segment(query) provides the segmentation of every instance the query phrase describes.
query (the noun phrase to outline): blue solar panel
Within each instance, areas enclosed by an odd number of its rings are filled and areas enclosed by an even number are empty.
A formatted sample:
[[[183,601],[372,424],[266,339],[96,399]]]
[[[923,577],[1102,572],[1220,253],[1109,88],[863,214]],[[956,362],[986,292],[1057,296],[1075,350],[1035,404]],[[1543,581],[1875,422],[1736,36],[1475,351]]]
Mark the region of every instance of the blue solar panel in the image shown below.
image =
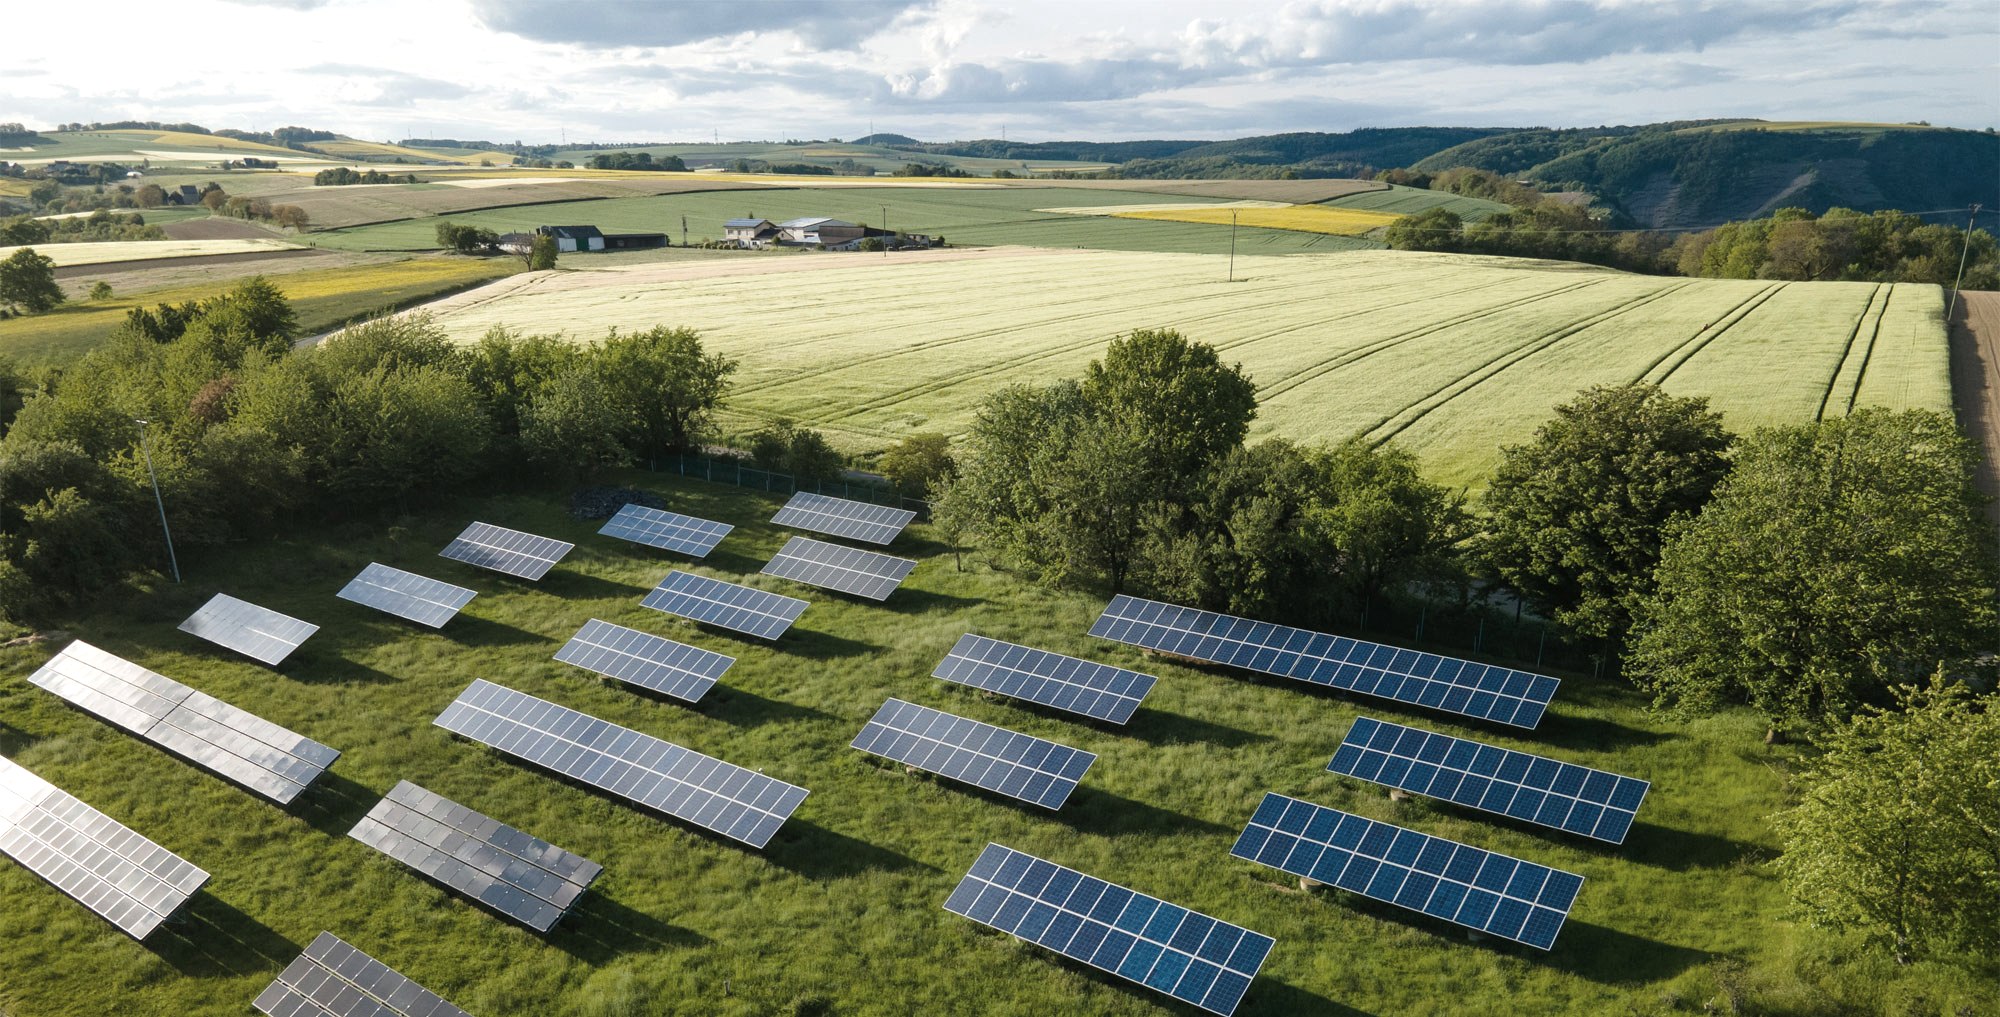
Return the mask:
[[[592,618],[554,655],[554,659],[690,702],[697,702],[734,663],[735,658]]]
[[[884,545],[889,544],[916,517],[913,511],[798,491],[772,519],[773,523]]]
[[[1090,630],[1092,635],[1184,657],[1233,666],[1530,729],[1536,728],[1560,682],[1553,677],[1121,595],[1114,598]]]
[[[1362,717],[1357,719],[1327,768],[1332,771],[1415,793],[1617,844],[1622,843],[1649,788],[1648,782],[1521,752]]]
[[[604,524],[599,533],[654,547],[686,554],[693,557],[705,557],[733,529],[732,525],[666,511],[636,504],[626,504]]]
[[[883,705],[850,746],[1050,809],[1060,809],[1097,757],[1091,753],[892,698]]]
[[[1232,855],[1493,935],[1546,950],[1552,947],[1583,881],[1581,876],[1269,792],[1231,850]]]
[[[1225,1017],[1235,1010],[1275,942],[1269,937],[997,844],[989,844],[945,904],[945,909]]]
[[[773,641],[783,634],[809,605],[807,601],[771,593],[674,569],[642,601],[643,606]]]
[[[484,680],[476,680],[433,721],[438,726],[509,753],[563,775],[761,849],[809,793],[803,788]]]
[[[967,633],[934,669],[933,677],[1119,724],[1127,722],[1157,681],[1154,676]]]

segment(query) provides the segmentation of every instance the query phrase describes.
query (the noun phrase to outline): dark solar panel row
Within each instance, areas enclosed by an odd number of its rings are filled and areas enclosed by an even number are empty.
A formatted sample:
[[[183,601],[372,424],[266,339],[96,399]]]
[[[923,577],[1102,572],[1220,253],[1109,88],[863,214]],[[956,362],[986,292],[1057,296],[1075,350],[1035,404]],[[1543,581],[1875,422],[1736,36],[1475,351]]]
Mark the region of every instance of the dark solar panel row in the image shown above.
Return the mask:
[[[1530,729],[1537,725],[1560,683],[1553,677],[1121,595],[1114,598],[1090,630],[1092,635],[1183,657],[1222,664]]]

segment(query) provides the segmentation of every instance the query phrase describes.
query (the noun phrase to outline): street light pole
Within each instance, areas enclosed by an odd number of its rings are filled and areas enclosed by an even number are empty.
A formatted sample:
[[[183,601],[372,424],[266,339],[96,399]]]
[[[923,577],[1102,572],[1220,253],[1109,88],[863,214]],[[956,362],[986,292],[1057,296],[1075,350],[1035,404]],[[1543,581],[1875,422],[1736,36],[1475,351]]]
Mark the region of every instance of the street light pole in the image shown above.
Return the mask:
[[[146,427],[150,421],[140,418],[135,418],[135,422],[139,425],[141,450],[155,495],[170,562],[170,566],[174,580],[177,584],[182,581],[173,547],[163,500],[151,460],[146,438]]]

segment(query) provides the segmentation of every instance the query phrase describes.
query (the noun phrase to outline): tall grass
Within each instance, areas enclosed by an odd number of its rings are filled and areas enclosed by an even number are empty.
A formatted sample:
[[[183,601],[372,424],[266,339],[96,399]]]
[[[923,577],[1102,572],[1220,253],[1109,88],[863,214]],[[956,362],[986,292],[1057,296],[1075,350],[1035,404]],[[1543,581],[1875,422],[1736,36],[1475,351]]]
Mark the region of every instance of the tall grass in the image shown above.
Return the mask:
[[[65,639],[0,649],[0,751],[215,874],[181,923],[135,944],[19,866],[0,862],[0,1006],[17,1017],[246,1014],[248,1001],[320,930],[331,930],[482,1017],[651,1015],[1180,1014],[1160,996],[977,928],[940,906],[985,842],[999,841],[1276,936],[1278,945],[1240,1013],[1273,1017],[1307,1014],[1654,1014],[1736,994],[1763,1013],[1864,1013],[1923,994],[1942,1008],[1989,998],[1992,984],[1940,967],[1895,968],[1850,941],[1790,925],[1766,861],[1775,847],[1764,818],[1779,805],[1791,749],[1763,747],[1757,717],[1736,714],[1685,726],[1646,714],[1629,689],[1572,675],[1538,733],[1497,732],[1214,669],[1177,666],[1085,635],[1102,597],[1045,591],[973,563],[962,573],[922,525],[893,548],[922,562],[903,588],[879,606],[754,575],[786,535],[766,523],[778,500],[736,488],[636,474],[618,479],[660,489],[674,509],[738,524],[716,553],[698,564],[604,537],[560,510],[561,492],[528,491],[429,506],[418,516],[307,527],[239,547],[184,551],[185,585],[154,581],[108,595],[62,629],[344,751],[321,785],[285,812],[63,703],[23,679]],[[1228,857],[1232,840],[1265,790],[1280,791],[1571,870],[1588,877],[1570,924],[1550,954],[1467,938],[1451,927],[1327,890],[1304,893],[1279,873]],[[762,853],[578,787],[435,728],[429,721],[474,678],[486,678],[797,783],[813,794]],[[1646,778],[1654,788],[1626,847],[1610,848],[1426,801],[1397,801],[1323,769],[1353,717],[1364,712]],[[344,835],[398,779],[415,782],[606,865],[575,913],[545,939],[479,909]],[[1101,758],[1068,806],[1055,815],[883,763],[846,745],[889,695],[1095,751]],[[1147,670],[1162,682],[1128,727],[1106,727],[930,679],[930,669],[965,630]],[[694,708],[641,694],[550,659],[564,639],[593,616],[737,655],[723,682]],[[640,595],[675,566],[810,598],[800,625],[773,646],[706,630],[637,606]],[[219,589],[324,626],[280,671],[268,670],[175,631],[177,622]],[[332,595],[371,559],[474,587],[481,595],[440,633],[420,630]],[[539,585],[439,559],[437,549],[474,517],[573,541],[578,549]]]

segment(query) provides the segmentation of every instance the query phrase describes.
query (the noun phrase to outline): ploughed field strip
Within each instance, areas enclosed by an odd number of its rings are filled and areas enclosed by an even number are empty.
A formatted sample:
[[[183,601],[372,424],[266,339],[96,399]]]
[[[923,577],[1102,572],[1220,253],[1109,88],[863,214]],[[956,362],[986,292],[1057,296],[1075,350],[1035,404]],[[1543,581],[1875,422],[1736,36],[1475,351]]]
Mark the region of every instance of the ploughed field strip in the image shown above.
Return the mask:
[[[252,1002],[255,1009],[271,1017],[470,1017],[466,1012],[328,932],[323,932]]]
[[[446,886],[538,932],[547,932],[568,912],[602,870],[603,866],[402,780],[349,831],[349,836],[411,867]]]
[[[1269,792],[1230,851],[1235,856],[1489,934],[1547,950],[1553,946],[1583,881],[1581,876]]]
[[[736,660],[732,657],[592,618],[554,655],[555,659],[631,684],[692,703],[700,700]]]
[[[778,639],[810,605],[805,601],[674,569],[640,601],[643,606],[718,627],[768,640]]]
[[[626,504],[599,529],[599,534],[700,558],[708,555],[733,528],[731,524],[717,522],[636,504]]]
[[[1529,729],[1537,727],[1560,682],[1548,676],[1122,595],[1114,598],[1089,631],[1091,635],[1182,657],[1230,666]]]
[[[1049,809],[1060,809],[1097,757],[1092,753],[892,698],[877,711],[853,742],[852,747]]]
[[[861,550],[794,535],[761,571],[809,585],[851,594],[878,601],[886,600],[917,565],[916,561],[874,552]]]
[[[944,904],[947,910],[1219,1015],[1232,1015],[1276,941],[1261,934],[997,844],[990,842]]]
[[[583,783],[730,838],[762,849],[809,793],[805,789],[683,747],[483,680],[475,680],[434,722],[438,726]]]
[[[208,873],[91,807],[5,757],[0,757],[0,850],[135,939],[142,940],[172,916],[210,878]]]
[[[1154,676],[969,633],[962,636],[932,674],[943,680],[1117,724],[1126,724],[1158,680]]]
[[[320,627],[219,592],[180,624],[179,630],[276,667]]]
[[[247,789],[282,805],[291,803],[339,757],[340,752],[79,640],[71,643],[30,676],[30,682],[111,723],[210,770]]]
[[[473,522],[440,552],[440,556],[532,581],[539,581],[574,548],[573,544],[482,522]]]
[[[435,629],[448,622],[476,596],[475,591],[381,564],[372,562],[336,594],[340,597]]]
[[[772,519],[772,523],[796,529],[804,529],[881,545],[889,545],[916,516],[913,511],[805,492],[796,492]]]
[[[1368,718],[1358,717],[1327,768],[1331,771],[1414,793],[1616,844],[1623,843],[1649,788],[1648,782],[1538,756]]]

